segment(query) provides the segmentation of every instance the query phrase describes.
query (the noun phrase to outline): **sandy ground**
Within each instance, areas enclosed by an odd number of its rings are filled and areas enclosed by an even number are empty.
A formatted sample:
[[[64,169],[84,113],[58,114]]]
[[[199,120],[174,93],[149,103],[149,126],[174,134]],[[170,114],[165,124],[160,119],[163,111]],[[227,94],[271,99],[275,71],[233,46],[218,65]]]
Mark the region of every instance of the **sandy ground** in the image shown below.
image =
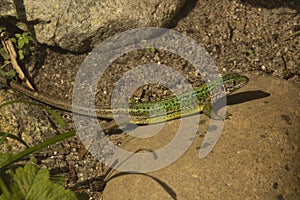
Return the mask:
[[[104,190],[104,199],[297,199],[300,195],[299,158],[299,144],[300,140],[299,131],[300,123],[299,119],[300,111],[294,108],[300,103],[298,98],[293,97],[300,94],[300,87],[290,84],[286,81],[269,77],[263,77],[251,76],[249,84],[228,98],[229,104],[227,111],[231,113],[231,117],[225,121],[224,129],[214,149],[205,158],[199,159],[199,148],[204,139],[202,131],[207,131],[209,119],[205,117],[206,123],[200,125],[193,143],[183,156],[170,165],[157,171],[145,174],[125,174],[115,171]],[[175,120],[166,124],[165,128],[155,136],[148,139],[133,139],[125,143],[123,148],[133,152],[139,149],[148,149],[155,150],[163,147],[175,138],[178,128],[179,120]],[[160,158],[153,162],[158,164]],[[136,165],[143,165],[142,161]]]

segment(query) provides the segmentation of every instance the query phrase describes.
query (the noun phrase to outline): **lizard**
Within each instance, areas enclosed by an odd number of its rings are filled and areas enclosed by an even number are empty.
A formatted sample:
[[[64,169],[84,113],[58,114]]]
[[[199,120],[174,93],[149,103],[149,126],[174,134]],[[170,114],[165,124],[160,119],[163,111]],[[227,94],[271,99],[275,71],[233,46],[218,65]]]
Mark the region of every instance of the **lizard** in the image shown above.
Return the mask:
[[[7,81],[5,77],[0,76],[0,83],[8,86],[15,90],[24,94],[31,98],[55,108],[70,112],[73,112],[89,116],[93,116],[96,111],[98,118],[113,119],[112,113],[121,113],[128,112],[132,116],[130,123],[137,124],[151,124],[171,120],[201,112],[210,113],[211,104],[221,97],[219,93],[214,94],[211,97],[211,93],[216,87],[224,86],[225,94],[228,95],[244,86],[248,83],[249,79],[248,77],[235,73],[231,73],[218,78],[193,89],[193,91],[189,90],[175,97],[163,100],[152,102],[130,102],[128,108],[122,106],[116,109],[112,109],[108,106],[104,106],[96,107],[94,112],[89,108],[77,106],[73,107],[71,102],[62,99],[54,98],[45,94],[28,88],[13,81]],[[195,96],[198,100],[197,105],[191,103]],[[149,113],[154,113],[155,116],[149,117]]]

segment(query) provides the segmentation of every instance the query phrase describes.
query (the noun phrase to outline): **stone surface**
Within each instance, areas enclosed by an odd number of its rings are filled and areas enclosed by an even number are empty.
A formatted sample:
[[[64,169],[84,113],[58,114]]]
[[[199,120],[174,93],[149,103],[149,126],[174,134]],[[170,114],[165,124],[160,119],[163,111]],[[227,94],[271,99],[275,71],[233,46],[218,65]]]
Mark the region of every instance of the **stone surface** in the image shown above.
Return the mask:
[[[298,162],[300,150],[300,137],[299,133],[300,121],[300,86],[291,84],[289,82],[271,77],[261,77],[251,76],[249,84],[234,94],[229,99],[229,105],[227,109],[232,115],[226,122],[221,136],[214,149],[203,159],[198,159],[199,149],[204,137],[197,136],[192,145],[185,154],[172,164],[160,170],[143,175],[133,174],[125,174],[115,171],[110,177],[103,194],[103,199],[130,199],[134,200],[145,199],[297,199],[300,195],[300,167]],[[179,120],[174,120],[167,123],[165,129],[157,136],[145,140],[135,139],[128,140],[122,147],[126,149],[135,150],[139,148],[150,148],[161,147],[168,143],[176,133]],[[205,129],[205,125],[201,124],[200,129],[201,134]]]
[[[26,142],[28,146],[32,146],[42,142],[54,136],[59,133],[58,127],[53,126],[56,122],[45,110],[40,107],[36,105],[32,105],[25,103],[13,103],[0,108],[0,131],[3,132],[12,134],[19,137]],[[16,153],[26,149],[26,146],[16,140],[8,138],[1,146],[1,153],[8,152],[12,153]],[[15,94],[10,90],[5,90],[0,85],[0,105],[13,101],[16,99],[23,100],[24,102],[24,97],[19,98],[20,95],[16,92]]]
[[[27,24],[29,29],[40,43],[52,46],[58,46],[64,49],[75,52],[83,52],[89,50],[101,41],[115,34],[132,28],[152,26],[159,26],[157,27],[167,26],[173,17],[177,14],[184,4],[186,0],[166,0],[162,1],[156,0],[147,0],[135,1],[131,0],[103,1],[84,0],[76,1],[68,0],[64,1],[56,0],[37,1],[27,0],[23,1],[23,5],[19,3],[15,5],[13,0],[1,0],[0,15],[0,19],[15,24],[16,19]]]

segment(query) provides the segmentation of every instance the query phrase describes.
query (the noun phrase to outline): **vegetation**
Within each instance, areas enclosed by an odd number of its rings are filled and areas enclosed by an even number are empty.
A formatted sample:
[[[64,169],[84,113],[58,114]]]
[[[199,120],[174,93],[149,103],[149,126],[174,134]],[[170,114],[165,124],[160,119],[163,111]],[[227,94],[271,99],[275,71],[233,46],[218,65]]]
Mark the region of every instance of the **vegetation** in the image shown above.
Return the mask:
[[[21,34],[17,33],[16,35],[15,33],[15,37],[13,37],[12,36],[11,41],[16,44],[15,45],[18,50],[19,59],[22,60],[24,59],[24,52],[25,50],[29,50],[29,42],[33,40],[33,39],[29,34],[28,32],[24,32]]]
[[[26,146],[25,150],[15,154],[0,152],[0,200],[13,199],[64,199],[68,200],[81,199],[88,199],[87,195],[81,194],[77,194],[70,190],[65,189],[64,186],[67,178],[50,176],[48,169],[38,167],[36,159],[32,155],[44,148],[71,137],[75,136],[75,131],[71,131],[64,133],[31,147],[29,147],[25,141],[13,134],[2,132],[0,132],[0,148],[7,138],[16,140]],[[58,123],[61,127],[65,127],[65,122],[52,110],[42,105],[31,102],[23,101],[12,101],[0,105],[0,109],[5,106],[16,103],[28,103],[36,105],[46,110]],[[26,161],[26,164],[22,166],[18,161]]]
[[[34,54],[33,52],[34,52],[32,48],[30,48],[34,45],[32,43],[33,39],[29,34],[28,32],[24,32],[12,34],[7,32],[5,27],[1,26],[0,27],[0,41],[1,39],[0,48],[0,63],[3,63],[0,67],[0,75],[4,76],[10,79],[14,78],[16,75],[16,69],[8,68],[9,64],[12,64],[12,60],[15,59],[18,61],[22,61],[26,58],[28,58]],[[17,55],[14,56],[14,52],[16,53],[17,51]],[[11,52],[8,51],[10,50]]]

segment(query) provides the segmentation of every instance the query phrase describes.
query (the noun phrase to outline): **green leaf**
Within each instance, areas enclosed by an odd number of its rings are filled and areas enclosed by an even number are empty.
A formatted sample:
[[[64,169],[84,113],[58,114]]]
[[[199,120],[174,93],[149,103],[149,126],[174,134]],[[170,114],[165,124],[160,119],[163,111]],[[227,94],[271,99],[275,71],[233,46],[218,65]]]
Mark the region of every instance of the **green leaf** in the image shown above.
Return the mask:
[[[7,52],[4,48],[0,48],[0,54],[3,58],[5,60],[9,60],[10,57]]]
[[[23,41],[25,44],[29,44],[29,41],[27,37],[25,37],[24,36]]]
[[[26,164],[24,168],[18,167],[14,173],[11,169],[6,172],[12,177],[11,184],[11,194],[10,199],[23,199],[30,200],[41,199],[54,200],[58,199],[71,200],[77,199],[75,193],[69,190],[65,189],[62,185],[56,184],[50,181],[49,178],[50,177],[48,169],[39,169],[36,165],[30,164]]]
[[[19,49],[18,52],[20,61],[21,60],[25,59],[24,58],[23,50]]]
[[[66,124],[64,120],[54,111],[43,105],[38,105],[45,110],[57,121],[62,128],[64,128]]]
[[[300,31],[297,31],[291,34],[287,37],[286,37],[285,41],[295,36],[299,36],[300,35]],[[1,31],[0,30],[0,32],[1,32]]]
[[[26,156],[30,155],[31,154],[44,148],[54,144],[60,141],[62,141],[68,138],[75,136],[76,131],[69,131],[69,132],[62,134],[59,135],[49,139],[47,141],[40,143],[21,152],[15,155],[11,154],[4,154],[2,158],[1,160],[0,158],[0,172],[4,170],[13,163],[18,161]],[[0,157],[1,159],[1,155],[0,153]]]
[[[0,167],[4,165],[3,164],[7,163],[11,163],[12,162],[14,158],[14,154],[10,153],[0,153]]]
[[[52,182],[63,186],[63,184],[64,186],[67,180],[67,178],[62,176],[51,176],[50,179]]]
[[[89,200],[90,199],[88,194],[83,192],[76,192],[76,195],[79,200]]]
[[[1,138],[0,141],[0,147],[1,145],[5,140],[9,134],[10,133],[4,133]],[[0,132],[0,134],[1,134],[1,133]]]
[[[18,42],[17,48],[20,49],[22,49],[24,45],[24,40],[23,39],[19,39]]]
[[[0,175],[0,190],[2,193],[1,197],[0,195],[0,200],[1,200],[10,199],[8,198],[12,195],[11,194],[8,189],[4,181],[2,180],[6,177],[7,177],[7,175],[3,173],[0,173],[1,177]],[[3,179],[2,178],[3,176]]]
[[[14,43],[18,42],[17,41],[16,38],[11,38],[10,40]]]
[[[4,136],[3,137],[5,136],[5,138],[8,137],[10,138],[18,141],[24,145],[28,148],[29,148],[29,147],[26,142],[19,137],[13,134],[6,133],[4,132],[0,132],[0,136]],[[0,141],[0,146],[1,144],[1,139]]]
[[[16,71],[13,69],[10,70],[6,72],[7,71],[2,70],[2,67],[6,66],[6,65],[11,63],[12,62],[8,62],[6,63],[0,67],[0,74],[10,80],[12,80],[16,75]]]
[[[29,158],[32,163],[37,164],[38,163],[38,159],[34,156],[32,154]]]
[[[34,40],[33,39],[33,37],[29,35],[28,37],[27,35],[27,39],[30,41]]]
[[[15,37],[19,39],[20,37],[21,39],[21,34],[17,34],[19,33],[15,34]]]
[[[0,26],[0,33],[6,30],[6,28],[2,26]]]
[[[26,31],[22,33],[22,36],[25,37],[29,34],[27,31]]]
[[[250,56],[254,56],[254,53],[252,49],[248,49],[250,50],[247,50],[247,54]]]
[[[156,51],[157,50],[153,47],[147,47],[146,50],[152,52],[150,53],[155,53]]]

